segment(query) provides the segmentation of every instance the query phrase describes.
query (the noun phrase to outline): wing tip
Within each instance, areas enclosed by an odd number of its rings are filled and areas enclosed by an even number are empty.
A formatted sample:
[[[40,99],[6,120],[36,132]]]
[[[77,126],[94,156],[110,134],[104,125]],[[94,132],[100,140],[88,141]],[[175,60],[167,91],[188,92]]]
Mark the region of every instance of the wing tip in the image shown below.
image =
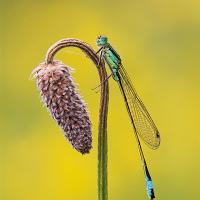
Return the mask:
[[[145,142],[147,145],[148,146],[152,149],[155,150],[159,148],[160,144],[160,135],[159,131],[156,131],[155,136],[155,143],[154,144],[146,142]]]
[[[157,129],[156,136],[157,143],[154,148],[155,149],[159,148],[160,144],[160,134],[158,130]]]

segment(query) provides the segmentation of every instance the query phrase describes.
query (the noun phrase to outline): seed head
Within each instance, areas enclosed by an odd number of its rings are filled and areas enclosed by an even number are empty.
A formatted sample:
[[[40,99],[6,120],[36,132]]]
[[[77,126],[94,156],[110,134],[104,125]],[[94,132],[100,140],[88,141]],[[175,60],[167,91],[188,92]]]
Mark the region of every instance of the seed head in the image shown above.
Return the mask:
[[[33,70],[32,74],[35,79],[36,77],[37,86],[40,92],[42,100],[47,107],[53,117],[64,132],[65,136],[76,150],[83,154],[90,152],[92,140],[91,129],[91,124],[87,110],[85,105],[81,97],[78,93],[76,86],[70,73],[72,69],[59,61],[56,60],[49,64],[42,63],[37,67]]]

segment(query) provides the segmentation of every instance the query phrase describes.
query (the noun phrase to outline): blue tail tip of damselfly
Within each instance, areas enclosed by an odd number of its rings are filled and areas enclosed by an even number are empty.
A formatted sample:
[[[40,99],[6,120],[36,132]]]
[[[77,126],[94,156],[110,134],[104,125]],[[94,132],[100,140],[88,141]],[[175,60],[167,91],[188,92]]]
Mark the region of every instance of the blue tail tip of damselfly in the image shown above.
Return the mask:
[[[153,200],[155,197],[153,186],[152,181],[150,177],[146,176],[146,179],[147,193],[150,200]]]

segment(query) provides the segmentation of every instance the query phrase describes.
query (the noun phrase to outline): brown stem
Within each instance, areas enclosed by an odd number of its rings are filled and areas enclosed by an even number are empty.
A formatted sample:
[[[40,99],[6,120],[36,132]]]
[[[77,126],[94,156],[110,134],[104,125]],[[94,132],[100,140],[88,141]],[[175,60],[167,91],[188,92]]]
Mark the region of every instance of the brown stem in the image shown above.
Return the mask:
[[[49,48],[49,49],[46,55],[45,62],[48,64],[52,62],[55,54],[61,49],[65,47],[76,47],[82,50],[93,62],[96,65],[100,79],[100,83],[104,82],[104,84],[101,84],[101,91],[100,104],[99,113],[98,144],[98,199],[101,200],[106,200],[108,199],[107,178],[107,121],[108,105],[109,93],[108,86],[108,82],[103,80],[107,79],[107,75],[104,62],[103,61],[101,62],[99,68],[98,65],[99,57],[98,57],[93,48],[86,43],[80,40],[72,38],[66,38],[68,39],[63,39],[57,42]]]

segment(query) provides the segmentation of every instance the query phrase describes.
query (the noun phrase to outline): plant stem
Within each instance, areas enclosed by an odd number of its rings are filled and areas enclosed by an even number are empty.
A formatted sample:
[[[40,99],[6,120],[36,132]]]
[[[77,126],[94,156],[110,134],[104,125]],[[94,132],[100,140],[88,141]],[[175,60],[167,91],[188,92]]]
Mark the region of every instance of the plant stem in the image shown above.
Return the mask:
[[[45,63],[50,64],[53,60],[54,55],[61,49],[65,47],[76,47],[81,49],[93,62],[96,65],[100,79],[100,83],[104,82],[104,84],[101,84],[101,92],[99,114],[98,140],[98,200],[107,200],[108,198],[107,172],[107,162],[108,158],[107,153],[107,123],[108,103],[109,97],[108,82],[103,80],[107,79],[107,75],[104,62],[103,61],[101,62],[99,68],[98,65],[99,57],[98,57],[93,48],[86,43],[80,40],[72,38],[66,38],[68,39],[63,39],[57,42],[50,47],[46,55]]]

